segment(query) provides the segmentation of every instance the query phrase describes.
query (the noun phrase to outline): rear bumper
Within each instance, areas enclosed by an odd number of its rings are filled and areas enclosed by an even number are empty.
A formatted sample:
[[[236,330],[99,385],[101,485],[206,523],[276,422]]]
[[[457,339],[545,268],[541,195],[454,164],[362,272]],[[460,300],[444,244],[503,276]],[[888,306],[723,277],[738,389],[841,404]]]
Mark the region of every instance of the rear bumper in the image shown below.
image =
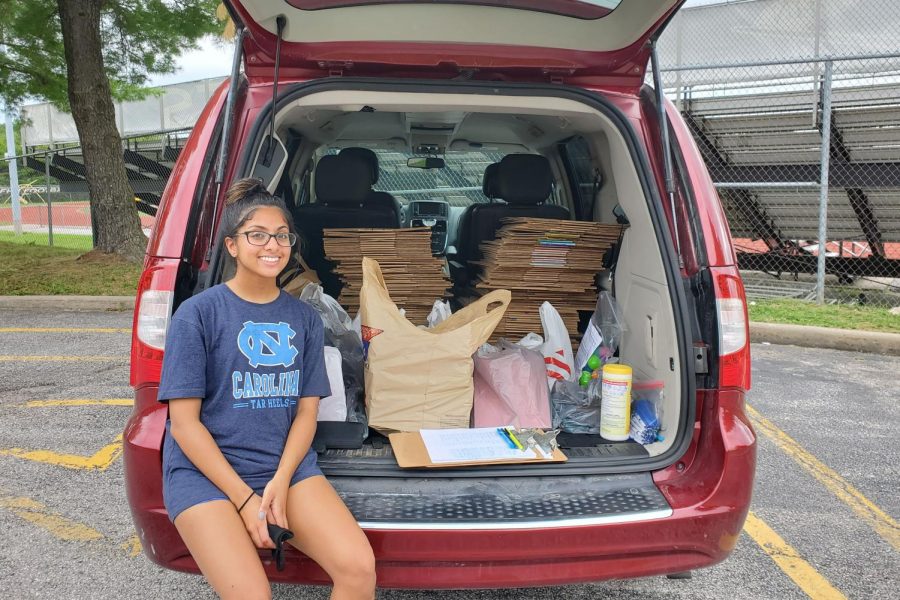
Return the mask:
[[[392,588],[491,588],[554,585],[671,573],[709,566],[726,558],[733,551],[749,507],[755,463],[755,437],[742,410],[743,396],[707,393],[701,410],[712,427],[697,428],[691,448],[682,461],[654,475],[655,482],[673,509],[669,517],[633,522],[495,530],[428,529],[424,522],[421,529],[366,529],[378,562],[378,586]],[[159,448],[166,417],[166,407],[152,403],[146,395],[126,427],[124,453],[127,491],[137,531],[148,558],[167,568],[189,572],[199,572],[162,506]],[[327,584],[330,580],[316,564],[289,548],[286,569],[278,573],[265,551],[260,553],[271,581]],[[138,391],[155,398],[155,388]]]

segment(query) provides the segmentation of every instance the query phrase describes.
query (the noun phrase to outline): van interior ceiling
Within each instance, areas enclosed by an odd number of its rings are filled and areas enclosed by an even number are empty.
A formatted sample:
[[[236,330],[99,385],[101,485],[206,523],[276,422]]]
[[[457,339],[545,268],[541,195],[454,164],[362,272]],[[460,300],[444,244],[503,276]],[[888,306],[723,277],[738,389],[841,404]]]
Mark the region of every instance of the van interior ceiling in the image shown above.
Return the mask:
[[[269,126],[260,131],[252,167],[247,172],[263,179],[269,189],[282,195],[293,212],[303,205],[317,203],[316,166],[323,157],[346,148],[367,148],[381,155],[388,153],[445,158],[450,165],[454,157],[479,152],[491,157],[513,154],[537,154],[548,159],[554,182],[552,195],[546,202],[576,218],[611,224],[628,220],[617,251],[613,277],[597,279],[612,292],[623,309],[626,328],[620,348],[620,360],[634,368],[635,379],[661,379],[666,387],[661,419],[664,433],[661,440],[643,447],[651,458],[667,452],[676,442],[683,405],[682,359],[678,342],[672,298],[662,252],[648,207],[651,201],[644,190],[630,148],[617,125],[598,109],[568,98],[516,95],[442,94],[356,90],[328,90],[302,96],[282,104],[274,119],[276,150],[273,161],[267,165],[260,163],[261,149],[268,146]],[[599,176],[586,204],[567,172],[566,160],[560,148],[573,139],[581,139],[590,156],[592,171]],[[451,264],[457,251],[458,220],[467,202],[456,193],[438,188],[413,199],[446,202],[450,208],[447,242],[442,253]],[[376,184],[374,190],[391,192],[400,206],[400,227],[410,227],[412,222],[406,210],[409,198],[395,190],[383,190]],[[306,256],[311,265],[319,257]],[[483,202],[503,202],[486,197]]]

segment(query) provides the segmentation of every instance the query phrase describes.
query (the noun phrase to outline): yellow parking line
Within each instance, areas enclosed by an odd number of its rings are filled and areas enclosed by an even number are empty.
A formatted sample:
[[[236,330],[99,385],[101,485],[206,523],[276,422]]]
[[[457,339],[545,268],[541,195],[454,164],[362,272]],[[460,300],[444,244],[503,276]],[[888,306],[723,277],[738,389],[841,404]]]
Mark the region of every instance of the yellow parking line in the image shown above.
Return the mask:
[[[25,497],[15,497],[0,495],[0,507],[8,509],[19,517],[44,529],[59,539],[67,541],[90,541],[102,539],[103,535],[98,531],[86,525],[77,522],[50,511],[45,505]]]
[[[89,362],[112,361],[125,361],[129,358],[125,356],[77,356],[55,355],[0,355],[0,362]]]
[[[765,435],[838,498],[848,505],[855,513],[896,550],[900,552],[900,525],[841,476],[804,449],[794,440],[748,404],[747,410],[756,431]]]
[[[42,328],[38,327],[32,328],[10,327],[0,327],[0,333],[131,333],[131,328]]]
[[[846,596],[832,586],[830,582],[820,574],[772,529],[752,512],[748,514],[744,529],[748,534],[779,567],[786,574],[813,600],[846,600]]]
[[[139,539],[137,535],[133,535],[124,543],[120,547],[128,554],[129,558],[134,558],[138,556],[142,551],[142,546]]]
[[[0,449],[0,456],[12,456],[28,460],[60,466],[73,469],[86,469],[105,470],[122,454],[122,434],[119,434],[113,443],[106,446],[91,456],[84,456],[58,453],[50,450],[25,450],[17,448],[5,449]]]
[[[29,401],[22,406],[28,408],[50,407],[59,406],[133,406],[134,399],[122,398],[116,399],[74,399],[52,400],[37,400]]]

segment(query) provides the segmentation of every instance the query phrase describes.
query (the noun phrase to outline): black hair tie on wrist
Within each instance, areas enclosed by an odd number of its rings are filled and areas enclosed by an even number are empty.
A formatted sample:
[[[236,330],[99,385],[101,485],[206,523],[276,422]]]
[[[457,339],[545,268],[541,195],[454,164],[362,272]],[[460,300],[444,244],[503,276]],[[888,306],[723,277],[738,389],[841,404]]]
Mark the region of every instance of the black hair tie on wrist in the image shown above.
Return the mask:
[[[251,492],[251,493],[238,509],[237,512],[240,514],[242,510],[253,496],[255,495],[255,492]]]

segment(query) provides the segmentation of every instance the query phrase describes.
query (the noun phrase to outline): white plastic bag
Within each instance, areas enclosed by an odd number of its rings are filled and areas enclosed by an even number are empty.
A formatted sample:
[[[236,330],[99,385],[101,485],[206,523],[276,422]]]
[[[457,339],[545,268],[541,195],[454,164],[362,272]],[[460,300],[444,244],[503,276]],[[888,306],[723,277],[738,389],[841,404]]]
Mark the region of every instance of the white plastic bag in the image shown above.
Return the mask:
[[[544,343],[541,347],[541,353],[544,357],[547,373],[548,387],[552,389],[554,382],[558,380],[574,381],[575,374],[574,365],[574,357],[570,338],[566,327],[557,310],[548,302],[544,302],[540,308],[540,316],[544,334]]]
[[[361,328],[361,315],[358,311],[357,316],[352,319],[350,330],[355,332],[360,339],[362,339]]]
[[[347,420],[347,404],[344,385],[342,365],[342,355],[336,347],[324,346],[324,353],[326,369],[332,395],[320,399],[317,421],[334,421],[343,422]]]
[[[530,350],[540,352],[544,342],[543,337],[533,332],[531,332],[519,340],[516,344]]]
[[[436,300],[430,313],[427,318],[427,324],[428,328],[432,328],[447,319],[452,313],[449,301]]]

